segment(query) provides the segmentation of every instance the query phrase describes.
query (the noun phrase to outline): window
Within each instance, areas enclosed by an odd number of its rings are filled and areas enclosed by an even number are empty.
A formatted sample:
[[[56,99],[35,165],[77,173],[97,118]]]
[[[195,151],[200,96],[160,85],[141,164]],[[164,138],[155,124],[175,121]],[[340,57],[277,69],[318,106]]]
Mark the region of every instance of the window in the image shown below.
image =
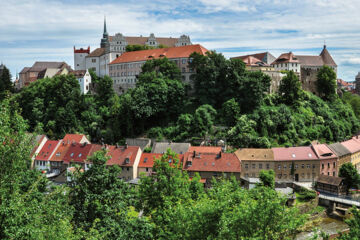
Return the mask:
[[[336,176],[335,171],[333,171],[333,176]]]
[[[287,168],[286,164],[284,164],[283,169],[286,169]]]
[[[307,164],[307,168],[309,169],[310,168],[310,164]]]
[[[129,171],[129,167],[127,167],[127,171]]]
[[[322,164],[322,169],[324,169],[324,164]]]
[[[144,158],[144,161],[142,162],[146,163],[148,159],[149,158]]]
[[[278,170],[281,170],[281,165],[278,165]]]
[[[269,169],[270,168],[269,164],[266,164],[266,168]]]
[[[256,168],[256,164],[252,164],[252,168],[255,169]]]
[[[329,171],[327,175],[330,176],[330,172]]]
[[[245,164],[245,169],[248,169],[248,164]]]
[[[74,155],[74,153],[72,153],[71,152],[70,157],[73,157]]]
[[[92,63],[96,63],[96,59],[92,59]]]
[[[302,164],[302,168],[305,168],[305,166],[306,165]]]
[[[184,66],[182,69],[182,72],[185,72],[186,70]]]
[[[260,162],[259,166],[259,169],[262,169],[262,164]]]
[[[186,59],[182,59],[182,64],[186,64]]]
[[[55,154],[57,155],[55,156],[60,156],[61,153],[59,152]]]
[[[328,168],[330,168],[330,163],[328,163]]]
[[[146,168],[146,172],[150,171],[148,170],[150,169]]]
[[[336,168],[336,162],[333,162],[333,168]]]
[[[82,153],[81,153],[77,156],[80,157],[82,156]]]
[[[295,169],[299,168],[298,167],[298,164],[295,164]]]
[[[316,164],[313,164],[313,168],[314,170],[316,166],[314,165]]]

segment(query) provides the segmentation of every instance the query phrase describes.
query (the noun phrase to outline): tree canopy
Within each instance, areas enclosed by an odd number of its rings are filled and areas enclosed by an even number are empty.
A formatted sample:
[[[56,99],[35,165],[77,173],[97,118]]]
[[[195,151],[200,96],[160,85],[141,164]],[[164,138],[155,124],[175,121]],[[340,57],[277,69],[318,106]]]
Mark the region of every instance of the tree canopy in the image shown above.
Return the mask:
[[[335,72],[331,67],[324,65],[325,66],[321,67],[317,74],[317,79],[316,84],[317,90],[321,98],[325,100],[331,100],[335,99],[337,95],[336,94],[337,85],[336,81],[337,77]]]

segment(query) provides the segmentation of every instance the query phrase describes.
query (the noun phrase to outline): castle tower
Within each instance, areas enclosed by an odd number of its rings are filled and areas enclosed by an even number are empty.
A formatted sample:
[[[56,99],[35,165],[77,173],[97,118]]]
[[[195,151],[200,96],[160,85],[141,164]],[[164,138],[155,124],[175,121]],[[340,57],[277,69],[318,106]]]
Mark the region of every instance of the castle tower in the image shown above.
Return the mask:
[[[106,19],[104,16],[104,24],[103,39],[102,37],[100,47],[102,48],[106,48],[107,45],[109,40],[109,36],[107,32],[106,23]]]
[[[74,70],[86,70],[86,59],[85,59],[90,53],[90,47],[89,45],[87,49],[79,48],[81,49],[76,49],[74,45]]]
[[[356,94],[360,95],[360,71],[357,76],[355,78],[355,90]]]

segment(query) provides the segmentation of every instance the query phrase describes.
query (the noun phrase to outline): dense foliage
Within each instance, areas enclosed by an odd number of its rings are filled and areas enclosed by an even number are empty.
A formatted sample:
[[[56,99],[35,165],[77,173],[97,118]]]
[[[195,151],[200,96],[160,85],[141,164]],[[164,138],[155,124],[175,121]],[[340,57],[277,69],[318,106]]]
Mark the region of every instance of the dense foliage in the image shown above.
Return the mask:
[[[339,170],[339,177],[345,178],[344,179],[344,184],[345,184],[347,188],[347,192],[350,188],[358,188],[360,185],[360,176],[354,165],[351,163],[346,163],[342,165],[341,166]]]
[[[125,137],[145,136],[161,140],[200,142],[206,140],[225,140],[235,147],[260,147],[305,145],[316,139],[322,142],[332,142],[341,141],[349,137],[360,129],[358,118],[360,111],[360,98],[346,93],[340,98],[330,92],[331,86],[325,94],[323,85],[322,95],[323,99],[301,89],[301,84],[296,74],[290,70],[282,81],[278,93],[269,95],[270,77],[260,72],[248,71],[242,61],[234,59],[228,60],[221,54],[212,51],[206,55],[192,54],[189,66],[195,72],[191,76],[190,84],[181,81],[181,73],[175,62],[166,58],[150,60],[144,64],[136,82],[136,87],[117,97],[112,87],[112,80],[108,77],[100,78],[92,73],[93,83],[91,94],[81,95],[77,81],[74,76],[59,76],[49,79],[38,80],[14,96],[12,101],[22,107],[22,115],[28,122],[31,130],[39,130],[54,138],[60,138],[67,132],[79,132],[88,134],[93,142],[104,142],[112,144],[123,141]],[[319,78],[332,80],[335,73],[331,68],[323,67],[319,73]]]
[[[160,44],[156,47],[145,45],[136,44],[130,45],[131,44],[127,45],[125,49],[127,51],[125,52],[137,51],[153,49],[158,48],[167,48],[167,46],[162,44]]]
[[[13,84],[11,80],[11,75],[9,70],[6,66],[2,65],[0,66],[4,69],[0,70],[0,101],[5,98],[8,93],[13,92],[14,92],[14,89]]]

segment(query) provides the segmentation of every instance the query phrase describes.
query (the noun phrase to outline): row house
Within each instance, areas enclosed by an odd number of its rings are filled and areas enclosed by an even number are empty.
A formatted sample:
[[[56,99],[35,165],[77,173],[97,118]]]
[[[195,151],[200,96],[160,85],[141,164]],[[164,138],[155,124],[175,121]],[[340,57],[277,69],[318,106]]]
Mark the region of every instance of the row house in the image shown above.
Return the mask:
[[[150,176],[153,172],[153,166],[156,159],[160,159],[161,158],[163,154],[155,153],[142,153],[138,166],[138,171],[137,176],[138,178],[142,176],[143,174],[146,176]]]
[[[113,80],[113,86],[115,91],[119,94],[124,93],[127,89],[136,87],[137,77],[141,72],[142,67],[145,62],[149,60],[163,58],[167,58],[174,62],[179,68],[182,76],[182,80],[187,83],[190,83],[190,76],[195,71],[188,66],[191,61],[190,55],[195,52],[204,55],[209,51],[202,46],[198,44],[196,45],[189,45],[177,47],[154,49],[139,51],[126,52],[124,53],[109,64],[109,75]]]
[[[318,157],[320,161],[320,173],[321,175],[325,175],[337,177],[339,168],[338,167],[338,157],[335,153],[335,152],[330,149],[326,144],[313,144],[312,147]]]
[[[360,171],[360,141],[359,136],[356,136],[351,139],[348,140],[341,143],[351,154],[350,157],[350,161],[356,168],[359,173]]]

